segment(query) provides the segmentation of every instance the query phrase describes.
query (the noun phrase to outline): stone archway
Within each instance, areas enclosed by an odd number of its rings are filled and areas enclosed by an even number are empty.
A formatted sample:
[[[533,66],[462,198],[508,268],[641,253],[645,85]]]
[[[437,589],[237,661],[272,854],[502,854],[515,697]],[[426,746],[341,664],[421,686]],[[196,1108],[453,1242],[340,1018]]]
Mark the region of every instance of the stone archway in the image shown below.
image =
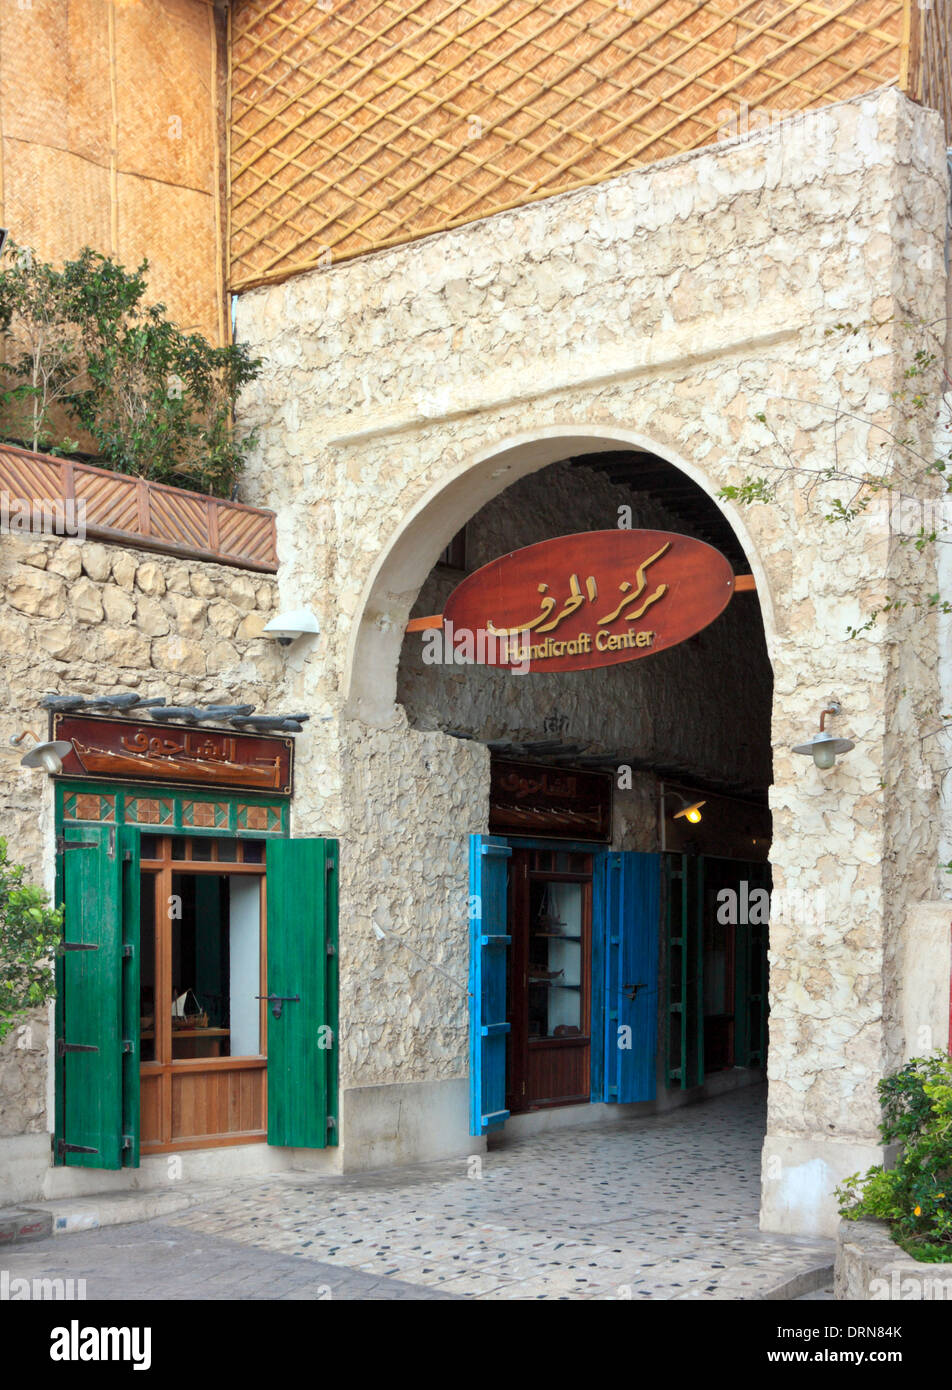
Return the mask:
[[[458,1002],[423,980],[382,1023],[381,993],[408,988],[409,978],[377,953],[368,917],[381,895],[413,931],[416,947],[451,961],[449,897],[466,878],[461,849],[444,838],[435,857],[422,838],[461,818],[458,787],[480,784],[476,752],[456,739],[410,730],[394,698],[397,663],[407,616],[425,575],[459,526],[508,483],[554,461],[567,450],[649,447],[709,493],[753,471],[777,442],[757,409],[776,400],[779,442],[798,468],[821,479],[835,449],[840,466],[862,476],[874,452],[864,421],[904,434],[893,391],[901,385],[908,344],[895,325],[943,321],[944,149],[932,116],[891,91],[829,108],[818,116],[816,158],[788,168],[780,135],[707,147],[676,167],[638,169],[593,187],[241,296],[240,335],[272,365],[247,402],[245,419],[262,430],[248,493],[278,511],[281,597],[287,608],[311,602],[323,628],[320,643],[287,656],[288,697],[320,714],[299,759],[295,814],[307,828],[339,828],[349,937],[342,959],[342,1085],[347,1093],[388,1091],[405,1118],[404,1084],[463,1087]],[[766,1229],[831,1233],[837,1222],[833,1191],[840,1178],[879,1159],[877,1080],[901,1061],[918,1017],[905,960],[921,951],[912,909],[936,896],[936,800],[919,734],[940,705],[936,633],[925,623],[912,632],[900,612],[851,643],[904,564],[887,529],[833,531],[792,478],[775,505],[730,518],[755,576],[775,683],[772,717],[775,886],[804,893],[818,909],[811,920],[772,920],[770,1117],[764,1154],[763,1219]],[[857,749],[825,774],[794,754],[832,695],[843,704],[838,726]],[[927,211],[891,243],[882,237],[883,208],[906,208],[913,193]],[[873,325],[868,337],[829,337],[833,319]],[[430,801],[408,847],[400,817],[418,819],[418,790]],[[851,426],[835,439],[828,417],[843,410]],[[822,405],[821,414],[791,412],[790,401]]]
[[[714,500],[718,488],[702,470],[636,431],[620,428],[612,430],[553,425],[548,429],[502,439],[475,454],[452,475],[443,478],[410,509],[381,552],[365,583],[345,654],[341,684],[345,717],[384,727],[392,720],[396,691],[396,674],[406,621],[415,598],[437,557],[454,534],[486,503],[520,479],[572,454],[637,448],[654,454],[678,468]],[[720,504],[737,536],[756,579],[760,611],[771,657],[774,618],[765,569],[737,509]]]
[[[633,430],[555,426],[528,435],[507,437],[473,455],[462,467],[428,491],[406,514],[367,576],[348,648],[342,692],[345,696],[345,716],[356,726],[382,731],[369,736],[382,748],[433,739],[452,744],[438,735],[423,735],[407,729],[397,703],[397,671],[406,623],[414,602],[439,553],[458,530],[488,502],[522,479],[570,456],[636,449],[652,453],[681,471],[713,501],[718,487],[701,468]],[[774,612],[767,585],[765,569],[748,529],[735,509],[718,504],[735,532],[757,582],[761,619],[770,652],[775,633]],[[454,759],[466,760],[462,777],[471,776],[472,745],[455,744],[459,752],[446,752],[448,768]],[[488,779],[488,760],[482,774]]]

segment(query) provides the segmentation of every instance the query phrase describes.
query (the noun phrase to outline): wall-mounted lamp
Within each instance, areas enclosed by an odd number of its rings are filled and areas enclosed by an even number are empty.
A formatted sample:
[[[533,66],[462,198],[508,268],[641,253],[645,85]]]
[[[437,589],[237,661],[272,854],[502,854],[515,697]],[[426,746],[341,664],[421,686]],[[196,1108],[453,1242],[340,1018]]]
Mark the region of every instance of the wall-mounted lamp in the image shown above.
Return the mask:
[[[38,768],[55,775],[62,771],[62,761],[72,750],[72,743],[61,740],[49,742],[41,742],[32,730],[24,730],[18,735],[10,737],[10,743],[16,747],[22,747],[24,740],[29,737],[34,745],[21,759],[21,765],[28,768]]]
[[[812,757],[816,767],[821,770],[832,768],[838,756],[851,750],[855,745],[850,739],[837,738],[824,728],[826,715],[837,715],[842,711],[839,702],[831,700],[821,713],[819,731],[810,741],[792,748],[794,753]]]
[[[300,636],[319,633],[319,626],[316,616],[308,609],[299,609],[280,614],[270,620],[263,629],[263,635],[278,641],[282,646],[288,646]]]
[[[691,802],[683,793],[667,788],[661,783],[660,794],[660,831],[661,851],[665,852],[667,848],[666,835],[667,817],[664,804],[666,798],[676,798],[679,803],[678,809],[672,813],[668,813],[671,819],[683,819],[691,825],[698,825],[702,819],[701,808],[706,804],[706,800],[702,799]]]

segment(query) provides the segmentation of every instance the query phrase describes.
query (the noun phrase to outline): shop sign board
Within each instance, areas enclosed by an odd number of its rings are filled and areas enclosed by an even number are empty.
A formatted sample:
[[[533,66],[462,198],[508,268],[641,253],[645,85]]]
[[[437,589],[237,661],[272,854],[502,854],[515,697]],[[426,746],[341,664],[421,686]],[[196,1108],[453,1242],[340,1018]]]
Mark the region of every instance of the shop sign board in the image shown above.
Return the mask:
[[[55,713],[52,720],[52,738],[71,743],[72,751],[63,757],[63,775],[119,782],[207,785],[232,790],[257,791],[290,796],[292,789],[293,738],[266,736],[192,726]]]
[[[708,626],[723,612],[736,589],[731,563],[715,548],[692,537],[663,531],[616,529],[575,534],[547,540],[499,557],[468,576],[450,595],[443,612],[443,641],[457,653],[456,660],[546,673],[590,669],[630,661],[673,647]]]

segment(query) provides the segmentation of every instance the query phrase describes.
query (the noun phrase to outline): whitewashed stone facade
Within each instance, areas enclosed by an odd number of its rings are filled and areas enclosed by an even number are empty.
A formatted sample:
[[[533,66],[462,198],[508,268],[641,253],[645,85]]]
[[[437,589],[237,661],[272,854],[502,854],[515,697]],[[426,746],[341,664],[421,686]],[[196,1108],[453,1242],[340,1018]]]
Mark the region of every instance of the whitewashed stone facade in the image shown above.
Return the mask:
[[[900,416],[896,400],[920,325],[945,319],[947,174],[940,119],[889,89],[811,115],[809,140],[787,141],[782,126],[421,241],[242,295],[238,334],[266,364],[241,409],[261,440],[242,497],[278,512],[278,582],[99,547],[42,542],[28,552],[2,539],[4,692],[12,724],[30,723],[45,689],[130,689],[198,699],[224,696],[311,712],[298,746],[293,832],[341,838],[340,991],[341,1144],[320,1162],[351,1169],[480,1148],[467,1134],[467,835],[487,829],[489,751],[439,730],[506,716],[470,684],[451,702],[402,656],[407,618],[439,595],[423,585],[451,536],[484,508],[486,546],[506,531],[504,492],[538,500],[534,524],[550,523],[566,479],[548,466],[605,449],[645,449],[671,462],[713,498],[721,487],[792,456],[800,467],[866,469]],[[737,599],[703,651],[593,677],[572,713],[620,739],[616,686],[638,702],[655,682],[659,716],[641,728],[655,752],[694,753],[698,766],[740,756],[727,737],[738,700],[765,705],[764,678],[745,686],[743,662],[722,683],[717,718],[678,728],[677,680],[715,683],[759,608],[774,678],[771,717],[774,886],[824,904],[810,923],[782,916],[771,924],[769,1119],[764,1149],[763,1224],[768,1230],[831,1231],[835,1181],[878,1157],[876,1081],[908,1052],[915,1028],[940,1028],[940,987],[919,1004],[903,986],[907,955],[921,978],[918,920],[936,940],[940,748],[919,738],[941,706],[936,631],[902,610],[854,640],[846,635],[896,586],[922,585],[922,562],[883,527],[832,528],[795,481],[785,481],[775,505],[726,510],[757,580],[758,598]],[[51,803],[38,778],[13,777],[4,807],[18,854],[49,879],[52,865]],[[855,750],[825,775],[788,750],[809,735],[831,695],[843,703],[835,729],[856,740]],[[319,618],[321,633],[281,651],[258,637],[265,612],[308,605]],[[38,1067],[32,1097],[20,1094],[7,1133],[42,1125]],[[651,827],[650,795],[634,796],[623,833],[640,842]],[[524,694],[516,736],[547,708],[551,686]]]
[[[465,979],[465,834],[485,828],[487,757],[482,747],[411,728],[395,694],[403,628],[430,568],[457,528],[506,487],[549,463],[608,447],[648,448],[682,469],[709,494],[782,456],[763,411],[800,467],[823,469],[834,450],[833,412],[842,411],[836,446],[841,465],[863,472],[897,417],[894,398],[913,347],[911,324],[944,319],[947,178],[940,120],[891,90],[816,112],[808,141],[785,142],[782,126],[407,246],[242,295],[238,333],[269,364],[243,404],[262,441],[245,493],[279,512],[282,605],[311,604],[322,623],[320,642],[288,658],[288,695],[325,717],[300,757],[295,824],[342,836],[341,1003],[345,1166],[348,1107],[384,1084],[422,1083],[464,1086],[465,1022],[462,995],[407,954],[374,940],[374,917],[459,979]],[[936,785],[919,734],[937,708],[937,650],[933,628],[900,612],[854,641],[847,638],[888,590],[922,574],[886,530],[831,528],[793,482],[782,485],[777,505],[729,511],[755,576],[775,683],[772,720],[775,885],[823,894],[824,917],[808,929],[785,920],[772,926],[769,1128],[764,1151],[764,1225],[771,1229],[830,1230],[834,1181],[878,1155],[876,1081],[904,1053],[901,944],[909,906],[938,896]],[[857,740],[855,752],[825,775],[788,751],[811,732],[830,695],[844,706],[836,728]],[[424,1105],[416,1152],[429,1152]],[[861,327],[855,335],[827,331],[844,321]]]
[[[173,703],[208,703],[220,698],[267,707],[283,669],[275,644],[259,634],[273,611],[277,583],[272,576],[59,537],[24,536],[14,532],[0,535],[0,697],[4,711],[4,740],[27,727],[44,739],[46,714],[38,705],[46,693],[90,694],[132,690],[144,697],[161,695]],[[18,1135],[43,1135],[51,1126],[48,1029],[45,1012],[14,1030],[0,1049],[0,1167],[3,1140]],[[0,832],[8,841],[10,861],[25,865],[34,881],[53,889],[53,784],[19,765],[21,754],[8,747],[0,780]]]

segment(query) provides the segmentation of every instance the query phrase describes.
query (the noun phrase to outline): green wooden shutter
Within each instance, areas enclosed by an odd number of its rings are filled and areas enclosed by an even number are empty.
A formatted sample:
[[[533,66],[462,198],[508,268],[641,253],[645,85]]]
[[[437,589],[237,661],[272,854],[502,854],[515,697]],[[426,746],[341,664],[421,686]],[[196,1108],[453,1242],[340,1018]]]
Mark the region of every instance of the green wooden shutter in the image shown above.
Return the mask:
[[[56,1160],[70,1165],[113,1169],[138,1163],[138,831],[95,825],[66,826],[60,845],[60,877],[64,908],[64,936],[58,974],[61,995],[57,1012],[58,1028],[55,1044],[58,1089]]]
[[[138,1167],[140,1159],[140,930],[141,879],[140,866],[140,830],[126,826],[120,832],[122,887],[122,999],[123,1137],[122,1166]]]
[[[703,859],[699,856],[665,854],[664,858],[664,878],[667,957],[667,1085],[690,1089],[704,1081],[703,1017]]]
[[[267,843],[267,987],[269,996],[279,996],[268,1007],[268,1144],[319,1149],[337,1143],[337,886],[338,842],[321,838],[274,839]],[[273,1013],[280,1003],[280,1017]]]

